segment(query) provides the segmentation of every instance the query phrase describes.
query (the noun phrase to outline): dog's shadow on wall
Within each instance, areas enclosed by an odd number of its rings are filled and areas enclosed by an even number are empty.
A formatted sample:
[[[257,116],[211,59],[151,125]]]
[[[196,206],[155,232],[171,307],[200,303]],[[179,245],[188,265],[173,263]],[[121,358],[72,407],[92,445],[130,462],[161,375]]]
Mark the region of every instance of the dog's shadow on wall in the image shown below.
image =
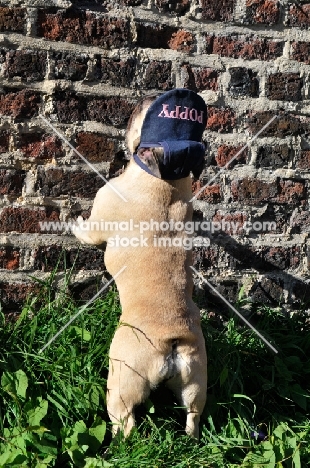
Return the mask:
[[[240,243],[233,237],[221,230],[214,234],[198,233],[211,241],[209,247],[194,248],[193,256],[194,266],[199,271],[214,271],[214,276],[219,275],[220,280],[217,284],[209,275],[208,281],[229,301],[233,304],[237,302],[239,292],[244,283],[245,274],[250,280],[250,285],[247,292],[249,300],[254,303],[264,304],[268,306],[288,306],[293,309],[299,309],[308,305],[310,301],[309,295],[310,291],[310,286],[308,282],[297,277],[286,271],[291,259],[284,255],[275,248],[273,253],[268,261],[268,253],[271,248],[266,246],[259,252],[252,250],[251,246]],[[219,306],[223,309],[223,302],[206,284],[203,288],[205,295],[206,306],[210,305]],[[233,272],[225,278],[222,273],[223,265],[216,267],[219,261]]]

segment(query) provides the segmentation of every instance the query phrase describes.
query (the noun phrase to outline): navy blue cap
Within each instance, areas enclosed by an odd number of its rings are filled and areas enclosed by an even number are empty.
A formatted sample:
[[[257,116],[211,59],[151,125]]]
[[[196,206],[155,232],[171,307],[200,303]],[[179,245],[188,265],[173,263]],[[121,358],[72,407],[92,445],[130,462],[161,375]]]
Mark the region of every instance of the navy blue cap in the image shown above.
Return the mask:
[[[183,178],[188,176],[191,171],[199,175],[203,167],[205,151],[205,147],[201,142],[202,136],[206,126],[207,114],[207,110],[205,102],[199,95],[192,91],[187,89],[174,89],[161,95],[152,103],[147,112],[144,119],[141,131],[141,138],[139,147],[163,147],[164,151],[164,159],[161,171],[162,178],[172,180]]]

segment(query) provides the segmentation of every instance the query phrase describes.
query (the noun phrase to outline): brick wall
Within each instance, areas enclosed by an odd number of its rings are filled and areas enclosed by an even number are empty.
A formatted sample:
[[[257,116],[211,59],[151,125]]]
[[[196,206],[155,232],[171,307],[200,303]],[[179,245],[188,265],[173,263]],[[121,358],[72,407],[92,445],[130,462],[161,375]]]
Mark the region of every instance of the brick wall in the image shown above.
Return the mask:
[[[74,274],[72,292],[83,297],[92,295],[104,272],[103,253],[95,249],[78,246],[74,238],[66,233],[41,232],[39,221],[65,221],[81,214],[87,217],[95,193],[103,181],[45,125],[38,114],[46,116],[86,158],[106,177],[114,177],[126,162],[124,140],[124,131],[128,117],[139,97],[175,87],[186,87],[200,93],[208,105],[208,118],[205,139],[207,145],[206,166],[200,181],[193,182],[193,194],[220,171],[217,178],[199,194],[195,203],[195,219],[229,223],[211,236],[210,246],[194,250],[195,266],[217,285],[229,300],[234,301],[242,285],[253,301],[298,308],[307,301],[310,218],[308,210],[310,150],[309,86],[310,82],[310,3],[269,0],[114,0],[60,0],[12,1],[0,2],[0,298],[6,312],[18,310],[26,296],[38,287],[31,277],[43,279],[58,265],[59,271],[71,268]],[[223,167],[275,114],[279,117],[223,172]],[[246,230],[241,227],[245,221],[253,223],[275,221],[276,227],[271,231]],[[235,233],[230,226],[232,222],[241,224]]]

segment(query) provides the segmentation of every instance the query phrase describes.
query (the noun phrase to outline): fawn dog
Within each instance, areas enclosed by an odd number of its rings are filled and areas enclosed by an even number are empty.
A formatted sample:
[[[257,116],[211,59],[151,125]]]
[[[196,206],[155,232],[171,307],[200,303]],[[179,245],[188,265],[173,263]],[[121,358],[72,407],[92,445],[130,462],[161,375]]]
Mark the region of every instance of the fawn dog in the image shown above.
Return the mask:
[[[145,98],[135,109],[129,121],[126,136],[127,145],[133,156],[124,172],[100,189],[96,195],[90,217],[85,223],[80,217],[73,233],[81,242],[105,248],[105,266],[113,277],[125,265],[125,269],[116,279],[122,310],[122,314],[110,348],[109,357],[109,372],[107,384],[107,409],[116,434],[121,429],[126,437],[135,424],[134,408],[146,400],[151,391],[164,381],[187,412],[185,431],[197,439],[199,432],[198,423],[206,401],[207,381],[207,357],[200,322],[200,312],[192,299],[193,282],[191,267],[192,263],[191,236],[181,227],[192,221],[191,188],[190,170],[198,178],[203,166],[204,146],[200,143],[206,123],[206,107],[203,99],[194,92],[184,89],[174,89],[155,98]],[[127,199],[125,203],[112,188],[110,184]],[[103,221],[108,228],[98,228]]]

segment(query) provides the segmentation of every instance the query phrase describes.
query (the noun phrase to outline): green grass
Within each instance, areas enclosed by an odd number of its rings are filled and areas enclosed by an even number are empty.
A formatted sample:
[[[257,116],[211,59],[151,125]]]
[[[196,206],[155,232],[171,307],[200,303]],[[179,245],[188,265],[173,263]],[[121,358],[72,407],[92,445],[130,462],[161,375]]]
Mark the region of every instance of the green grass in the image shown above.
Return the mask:
[[[310,384],[310,335],[307,315],[302,313],[289,317],[278,311],[263,307],[253,310],[253,320],[257,327],[279,351],[278,355],[270,352],[254,334],[233,318],[228,318],[225,324],[203,315],[202,324],[208,350],[209,378],[208,400],[201,421],[201,438],[198,444],[184,434],[184,411],[177,406],[173,396],[162,387],[155,391],[139,413],[138,426],[127,440],[119,439],[111,443],[111,428],[106,410],[105,395],[109,346],[120,315],[120,307],[117,292],[112,288],[83,312],[42,354],[38,352],[44,345],[77,311],[77,305],[67,293],[53,295],[53,274],[50,280],[41,284],[40,295],[29,299],[16,323],[5,323],[3,313],[0,318],[1,345],[0,354],[0,467],[116,467],[123,468],[146,467],[181,468],[264,467],[305,468],[310,462],[309,388]]]

